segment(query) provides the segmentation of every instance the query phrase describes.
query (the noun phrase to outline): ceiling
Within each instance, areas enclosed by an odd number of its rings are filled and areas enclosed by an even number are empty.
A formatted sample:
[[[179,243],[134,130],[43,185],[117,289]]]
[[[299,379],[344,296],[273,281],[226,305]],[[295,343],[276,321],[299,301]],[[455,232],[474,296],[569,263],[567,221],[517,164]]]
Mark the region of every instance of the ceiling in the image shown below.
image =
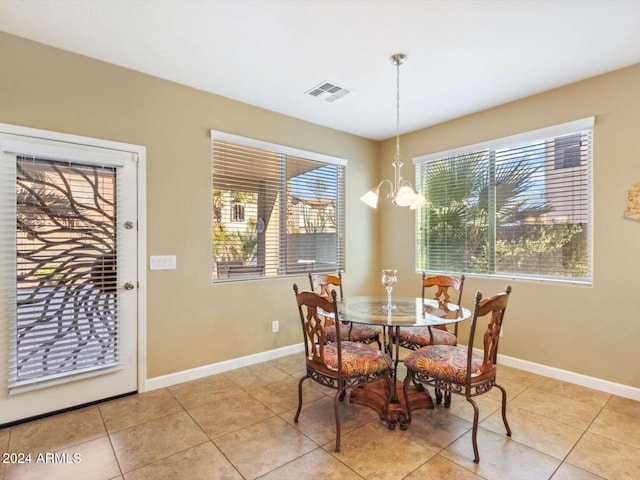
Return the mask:
[[[405,0],[0,0],[0,30],[108,62],[356,135],[378,140],[395,135],[395,68],[388,59],[399,51],[409,57],[401,69],[401,132],[412,131],[640,62],[640,0]],[[351,92],[332,103],[305,93],[325,80]]]

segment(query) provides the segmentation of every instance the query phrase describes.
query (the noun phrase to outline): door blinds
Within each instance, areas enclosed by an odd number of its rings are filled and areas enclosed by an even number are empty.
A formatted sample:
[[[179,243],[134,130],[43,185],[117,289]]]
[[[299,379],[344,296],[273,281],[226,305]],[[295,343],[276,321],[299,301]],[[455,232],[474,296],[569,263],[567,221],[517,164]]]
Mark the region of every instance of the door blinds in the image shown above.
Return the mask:
[[[10,388],[58,379],[119,365],[118,323],[117,264],[118,240],[116,235],[118,196],[117,171],[122,159],[116,154],[111,160],[97,149],[92,161],[64,160],[65,155],[56,156],[54,146],[50,151],[52,159],[42,154],[38,145],[30,150],[29,145],[4,140],[3,145],[1,194],[3,207],[0,217],[3,232],[0,245],[2,270],[10,273],[1,282],[2,309],[9,321],[8,384]],[[67,157],[75,157],[73,145]],[[39,151],[36,156],[29,150]]]

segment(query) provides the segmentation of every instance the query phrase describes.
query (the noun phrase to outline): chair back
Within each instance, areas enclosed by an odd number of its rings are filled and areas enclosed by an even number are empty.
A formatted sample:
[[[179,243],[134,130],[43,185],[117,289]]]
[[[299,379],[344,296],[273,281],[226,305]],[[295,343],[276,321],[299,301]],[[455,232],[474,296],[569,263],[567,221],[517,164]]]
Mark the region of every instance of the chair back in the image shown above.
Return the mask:
[[[333,314],[333,318],[338,318],[337,294],[335,290],[332,290],[329,298],[310,291],[299,291],[297,284],[293,284],[293,288],[295,295],[299,313],[302,328],[305,351],[305,356],[307,360],[320,365],[327,365],[325,358],[325,349],[327,342],[326,326],[334,323],[327,319],[328,314]],[[342,366],[341,342],[336,342],[338,367]],[[340,322],[335,322],[336,333],[340,339]],[[338,376],[341,372],[341,368],[338,368]],[[318,313],[319,309],[324,312]]]
[[[474,344],[474,340],[478,319],[489,315],[487,326],[483,336],[483,361],[479,371],[475,376],[480,378],[493,376],[496,370],[498,350],[501,329],[504,321],[504,316],[508,303],[511,291],[511,286],[507,285],[505,292],[483,299],[481,292],[477,292],[475,298],[475,306],[472,321],[468,345],[467,384],[471,381],[471,361]]]
[[[431,287],[438,287],[433,298],[444,306],[448,303],[455,303],[460,309],[461,305],[461,301],[465,278],[462,274],[459,280],[453,277],[444,275],[428,276],[423,271],[422,276],[422,300],[426,299],[426,290]],[[449,288],[457,292],[457,298],[455,302],[451,302],[449,291]],[[454,334],[458,336],[458,324],[454,323]],[[447,330],[446,326],[437,326],[432,328],[438,328],[442,330]]]
[[[342,302],[343,296],[342,279],[340,270],[335,274],[329,274],[325,273],[317,274],[308,273],[311,291],[316,291],[316,287],[320,287],[319,294],[328,298],[331,297],[330,287],[334,286],[339,288],[340,298]]]
[[[438,287],[433,298],[441,303],[451,303],[450,297],[448,289],[450,288],[458,292],[456,304],[460,306],[465,277],[463,274],[459,280],[450,276],[443,275],[433,276],[427,276],[424,271],[422,274],[422,299],[425,300],[425,292],[427,288],[435,286]]]

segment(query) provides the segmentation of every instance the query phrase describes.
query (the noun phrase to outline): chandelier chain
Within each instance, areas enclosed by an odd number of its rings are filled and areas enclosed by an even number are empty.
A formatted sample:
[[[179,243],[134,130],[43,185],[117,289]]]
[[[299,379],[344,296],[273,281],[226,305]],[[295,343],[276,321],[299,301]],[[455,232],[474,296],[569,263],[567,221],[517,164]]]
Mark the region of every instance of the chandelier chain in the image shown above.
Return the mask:
[[[396,161],[400,161],[400,61],[397,61],[396,64],[396,125]]]

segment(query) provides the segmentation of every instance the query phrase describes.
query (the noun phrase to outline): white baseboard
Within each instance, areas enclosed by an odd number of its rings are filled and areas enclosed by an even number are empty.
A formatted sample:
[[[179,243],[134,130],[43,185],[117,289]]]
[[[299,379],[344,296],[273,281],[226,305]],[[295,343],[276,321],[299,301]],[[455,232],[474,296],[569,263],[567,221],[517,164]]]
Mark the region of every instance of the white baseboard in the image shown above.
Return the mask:
[[[304,347],[301,343],[289,346],[199,367],[149,379],[145,383],[145,391],[153,390],[166,387],[247,366],[275,359],[304,351]],[[548,366],[499,354],[499,364],[516,368],[529,372],[560,380],[627,398],[640,401],[640,388],[633,387]],[[477,353],[482,354],[481,350],[474,349]]]
[[[633,387],[581,374],[544,365],[498,354],[498,363],[504,365],[516,368],[533,373],[578,385],[609,393],[634,400],[640,400],[640,388]]]
[[[145,382],[145,391],[149,391],[170,386],[181,383],[198,379],[212,375],[255,364],[275,359],[304,351],[304,344],[298,344],[259,353],[199,367],[149,379]]]

